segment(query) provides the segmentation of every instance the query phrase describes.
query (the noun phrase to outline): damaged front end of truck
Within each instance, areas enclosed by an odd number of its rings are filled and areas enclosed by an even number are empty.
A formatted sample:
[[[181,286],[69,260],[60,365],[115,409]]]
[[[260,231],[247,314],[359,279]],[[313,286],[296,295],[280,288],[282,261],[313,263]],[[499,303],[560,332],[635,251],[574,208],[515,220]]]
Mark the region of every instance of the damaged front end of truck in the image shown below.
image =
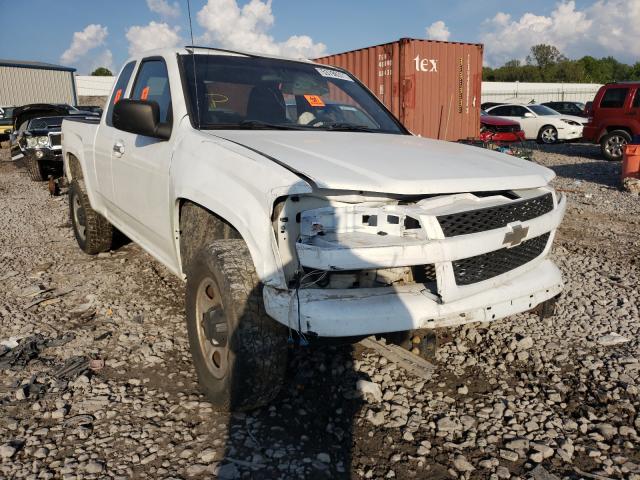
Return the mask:
[[[566,208],[566,198],[549,187],[515,190],[410,196],[317,189],[315,193],[281,198],[275,203],[272,220],[288,289],[264,286],[265,307],[270,316],[305,335],[324,337],[347,337],[454,326],[470,322],[491,321],[529,310],[557,296],[563,288],[559,270],[547,257]]]

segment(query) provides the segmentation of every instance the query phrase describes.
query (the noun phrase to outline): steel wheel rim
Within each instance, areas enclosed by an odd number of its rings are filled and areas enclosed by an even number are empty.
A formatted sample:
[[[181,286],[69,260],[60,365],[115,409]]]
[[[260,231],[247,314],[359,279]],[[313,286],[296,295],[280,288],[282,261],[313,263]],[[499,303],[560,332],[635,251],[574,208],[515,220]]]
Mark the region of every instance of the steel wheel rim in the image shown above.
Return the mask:
[[[216,346],[213,341],[207,337],[204,325],[204,314],[213,308],[218,308],[223,309],[220,292],[216,284],[212,279],[207,277],[201,281],[196,293],[196,325],[199,347],[208,370],[216,378],[221,379],[226,376],[228,364],[228,356],[229,352],[228,345],[224,347]]]
[[[555,129],[551,128],[544,129],[541,136],[544,143],[555,143],[557,135]]]
[[[78,195],[74,195],[73,200],[72,207],[74,222],[79,237],[84,241],[86,237],[86,219],[84,210],[80,202]]]
[[[608,154],[612,156],[617,157],[622,156],[622,151],[627,142],[626,139],[619,135],[616,135],[609,138],[606,143],[605,148]]]

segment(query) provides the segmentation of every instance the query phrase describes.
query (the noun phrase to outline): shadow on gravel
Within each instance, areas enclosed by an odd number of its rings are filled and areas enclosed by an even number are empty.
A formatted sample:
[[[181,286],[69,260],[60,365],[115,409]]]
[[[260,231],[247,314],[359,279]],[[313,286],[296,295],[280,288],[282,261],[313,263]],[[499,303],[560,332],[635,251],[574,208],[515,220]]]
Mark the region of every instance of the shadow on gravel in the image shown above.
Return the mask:
[[[553,169],[558,176],[561,177],[600,184],[609,187],[618,188],[620,184],[621,166],[620,162],[611,162],[603,160],[596,162],[569,164],[550,166],[549,168]]]
[[[586,143],[576,143],[568,142],[566,143],[560,143],[552,145],[545,145],[537,144],[537,148],[542,152],[546,152],[556,154],[560,154],[569,157],[575,157],[583,159],[604,160],[604,159],[600,151],[599,145]]]
[[[356,443],[353,421],[363,402],[354,394],[358,377],[353,365],[353,347],[349,345],[329,346],[294,347],[291,352],[287,377],[281,393],[269,406],[247,413],[232,414],[228,421],[228,436],[223,460],[218,474],[219,478],[249,478],[257,480],[268,480],[282,478],[351,479],[352,449]]]

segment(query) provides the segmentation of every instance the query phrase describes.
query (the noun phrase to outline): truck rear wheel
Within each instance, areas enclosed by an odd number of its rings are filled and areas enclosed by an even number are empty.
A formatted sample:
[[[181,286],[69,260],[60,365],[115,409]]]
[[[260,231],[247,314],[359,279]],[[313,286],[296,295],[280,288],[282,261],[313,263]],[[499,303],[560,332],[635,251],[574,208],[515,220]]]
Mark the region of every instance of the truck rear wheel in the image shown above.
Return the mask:
[[[70,185],[69,192],[69,197],[70,217],[75,237],[79,246],[85,253],[93,255],[99,253],[107,251],[111,248],[113,236],[113,228],[109,222],[102,216],[92,209],[88,196],[85,192],[81,185],[77,180],[73,180]]]
[[[187,326],[191,352],[201,388],[210,401],[219,411],[239,411],[248,410],[268,404],[278,393],[284,380],[287,362],[286,328],[268,316],[264,308],[261,284],[257,277],[252,259],[243,239],[214,240],[196,254],[187,271],[186,302]]]
[[[42,163],[31,155],[28,155],[26,162],[27,169],[31,180],[36,181],[45,181],[45,176],[44,171]]]

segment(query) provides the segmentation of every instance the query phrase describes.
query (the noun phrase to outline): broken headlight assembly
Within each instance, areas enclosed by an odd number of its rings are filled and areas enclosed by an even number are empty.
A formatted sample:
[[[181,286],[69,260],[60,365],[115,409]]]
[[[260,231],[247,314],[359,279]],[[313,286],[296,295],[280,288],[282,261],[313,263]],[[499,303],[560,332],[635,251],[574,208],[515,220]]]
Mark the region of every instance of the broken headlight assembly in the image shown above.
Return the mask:
[[[368,288],[415,283],[435,282],[434,265],[426,265],[409,255],[396,255],[397,252],[411,245],[419,251],[429,237],[420,222],[420,208],[415,204],[402,206],[397,199],[381,197],[368,197],[360,195],[344,195],[319,198],[312,196],[290,197],[276,205],[274,212],[274,228],[276,232],[286,277],[294,285],[297,278],[303,278],[302,287],[311,288]]]

